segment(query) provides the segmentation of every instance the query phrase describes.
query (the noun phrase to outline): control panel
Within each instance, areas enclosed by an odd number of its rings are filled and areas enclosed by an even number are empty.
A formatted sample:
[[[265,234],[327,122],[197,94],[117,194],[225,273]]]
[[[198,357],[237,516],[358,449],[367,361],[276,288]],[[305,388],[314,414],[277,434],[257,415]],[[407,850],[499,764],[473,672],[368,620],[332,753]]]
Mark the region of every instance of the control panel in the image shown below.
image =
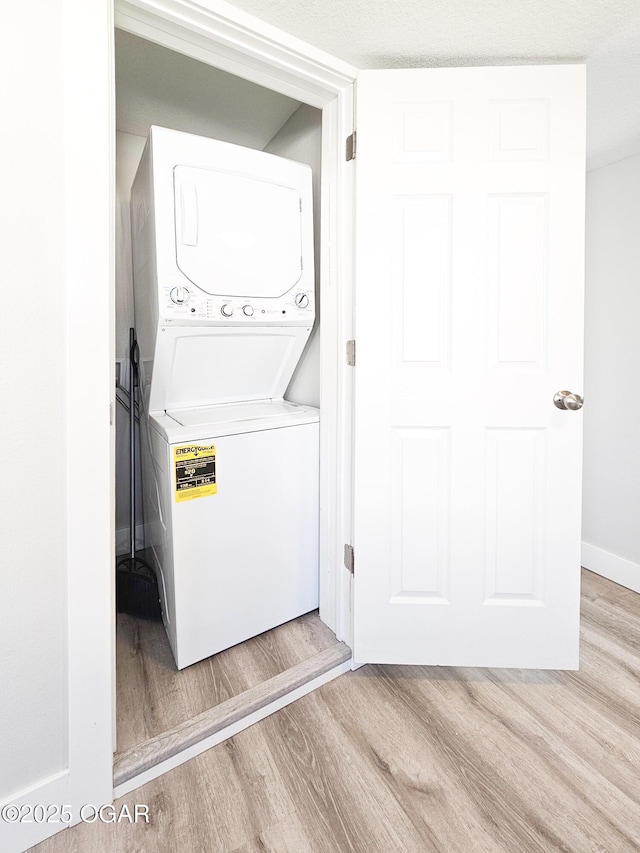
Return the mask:
[[[296,324],[313,322],[314,313],[313,292],[309,290],[298,290],[294,287],[290,293],[278,298],[211,296],[204,293],[194,285],[177,284],[162,289],[163,293],[161,314],[163,321],[184,323],[189,321],[208,322],[222,325],[228,323],[261,323]]]

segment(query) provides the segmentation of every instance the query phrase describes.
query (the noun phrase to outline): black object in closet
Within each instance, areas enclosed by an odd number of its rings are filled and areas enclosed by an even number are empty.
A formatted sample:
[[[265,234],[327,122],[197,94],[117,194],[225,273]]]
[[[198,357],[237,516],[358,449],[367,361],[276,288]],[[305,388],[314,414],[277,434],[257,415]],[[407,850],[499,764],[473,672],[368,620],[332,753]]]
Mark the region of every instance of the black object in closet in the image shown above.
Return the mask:
[[[153,620],[161,620],[161,613],[159,592],[156,574],[152,566],[144,559],[136,555],[136,446],[135,438],[136,402],[135,388],[139,386],[138,378],[139,374],[138,365],[139,351],[134,328],[129,329],[129,446],[130,524],[129,555],[118,559],[116,567],[116,603],[118,612],[126,613],[135,617]]]

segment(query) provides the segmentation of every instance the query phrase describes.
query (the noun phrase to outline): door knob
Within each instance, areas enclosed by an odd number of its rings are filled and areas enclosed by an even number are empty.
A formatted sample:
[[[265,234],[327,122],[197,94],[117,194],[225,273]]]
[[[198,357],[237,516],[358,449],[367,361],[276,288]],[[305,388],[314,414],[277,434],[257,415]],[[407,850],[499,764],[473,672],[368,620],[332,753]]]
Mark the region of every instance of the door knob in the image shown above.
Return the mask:
[[[575,411],[581,409],[583,405],[583,399],[580,395],[564,390],[557,392],[554,396],[553,401],[556,407],[562,410],[568,410]]]

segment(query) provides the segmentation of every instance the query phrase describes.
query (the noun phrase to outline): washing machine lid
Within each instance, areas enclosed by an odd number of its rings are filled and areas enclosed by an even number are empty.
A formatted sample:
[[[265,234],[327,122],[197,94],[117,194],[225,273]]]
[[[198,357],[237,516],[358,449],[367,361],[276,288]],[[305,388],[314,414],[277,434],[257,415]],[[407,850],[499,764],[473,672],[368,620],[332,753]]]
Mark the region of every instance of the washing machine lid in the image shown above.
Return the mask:
[[[253,421],[261,421],[264,426],[272,419],[279,419],[285,416],[289,419],[299,419],[308,418],[311,409],[282,400],[272,401],[254,401],[236,404],[229,404],[167,411],[167,415],[174,419],[180,426],[196,427],[207,425],[216,428],[233,423],[239,426],[247,424]]]
[[[302,200],[299,188],[222,169],[176,165],[174,169],[174,189],[176,256],[177,266],[189,281],[208,294],[235,297],[280,297],[296,286],[302,276],[303,252],[302,227]]]
[[[145,384],[151,383],[149,410],[155,412],[184,409],[235,402],[282,398],[290,381],[311,331],[311,327],[190,327],[166,326],[159,329],[152,375],[144,377]]]
[[[319,423],[319,412],[317,408],[281,400],[266,400],[191,409],[172,410],[165,413],[150,416],[150,426],[171,444],[198,441],[209,441],[225,436],[237,435],[282,428],[300,427]]]

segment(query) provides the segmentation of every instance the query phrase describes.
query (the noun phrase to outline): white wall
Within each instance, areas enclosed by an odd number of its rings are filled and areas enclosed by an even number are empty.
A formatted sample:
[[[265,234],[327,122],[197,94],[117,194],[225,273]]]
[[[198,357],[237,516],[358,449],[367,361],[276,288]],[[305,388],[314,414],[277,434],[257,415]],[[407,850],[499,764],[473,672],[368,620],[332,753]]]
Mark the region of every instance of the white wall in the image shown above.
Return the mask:
[[[639,390],[640,364],[640,154],[587,173],[587,191],[585,360],[583,550],[583,565],[640,592],[640,395]]]
[[[102,0],[39,0],[13,7],[0,28],[0,74],[6,83],[0,95],[3,122],[0,172],[3,200],[0,210],[0,277],[6,293],[0,317],[0,391],[3,402],[0,436],[4,457],[4,476],[0,493],[2,594],[0,598],[0,724],[0,802],[69,805],[75,815],[83,802],[107,802],[112,793],[110,677],[113,591],[110,580],[112,503],[111,488],[110,361],[112,281],[110,212],[111,168],[108,145],[110,32],[109,5]],[[0,850],[10,852],[31,847],[61,824],[0,822]]]
[[[116,358],[125,360],[122,366],[125,383],[128,389],[128,370],[129,328],[134,325],[130,220],[130,190],[147,138],[117,131],[116,136],[116,353]],[[116,554],[129,553],[129,435],[128,416],[126,411],[116,400]],[[142,494],[138,487],[136,516],[137,520],[137,547],[141,549],[144,545],[143,531]],[[140,455],[138,451],[137,483],[141,485]]]
[[[126,32],[116,30],[115,47],[117,102],[117,128],[122,131],[146,137],[151,124],[260,149],[266,144],[300,105],[297,101],[205,63]]]
[[[309,164],[313,170],[315,270],[316,278],[316,325],[285,395],[287,399],[303,404],[319,406],[320,358],[319,335],[319,280],[320,236],[320,178],[321,156],[321,111],[307,105],[301,105],[267,145],[264,150],[290,159]]]
[[[65,495],[64,420],[65,366],[64,229],[62,44],[50,35],[60,30],[61,2],[12,5],[11,19],[0,28],[0,74],[5,82],[1,97],[3,121],[0,178],[3,202],[0,206],[0,278],[6,290],[0,317],[0,397],[3,401],[0,431],[4,474],[0,494],[2,595],[0,599],[0,719],[3,727],[0,748],[0,799],[67,766],[66,708],[66,576],[64,560]]]
[[[130,190],[147,138],[128,133],[116,132],[116,244],[117,248],[116,259],[116,358],[128,358],[128,330],[133,324],[133,303],[130,216]]]

